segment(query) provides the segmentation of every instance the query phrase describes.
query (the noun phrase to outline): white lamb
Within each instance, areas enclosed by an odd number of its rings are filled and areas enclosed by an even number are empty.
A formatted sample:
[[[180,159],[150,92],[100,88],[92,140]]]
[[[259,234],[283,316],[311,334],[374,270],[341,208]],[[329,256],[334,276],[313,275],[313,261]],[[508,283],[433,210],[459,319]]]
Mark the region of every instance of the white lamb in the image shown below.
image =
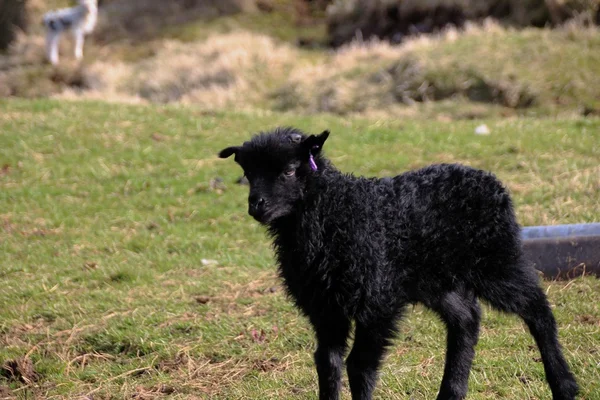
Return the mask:
[[[61,34],[66,31],[71,31],[75,40],[75,59],[80,60],[83,56],[83,48],[85,35],[91,33],[96,26],[98,13],[97,0],[78,0],[79,5],[72,7],[49,12],[44,15],[43,22],[47,29],[46,47],[48,60],[54,65],[58,64],[59,60],[59,50],[58,50]]]

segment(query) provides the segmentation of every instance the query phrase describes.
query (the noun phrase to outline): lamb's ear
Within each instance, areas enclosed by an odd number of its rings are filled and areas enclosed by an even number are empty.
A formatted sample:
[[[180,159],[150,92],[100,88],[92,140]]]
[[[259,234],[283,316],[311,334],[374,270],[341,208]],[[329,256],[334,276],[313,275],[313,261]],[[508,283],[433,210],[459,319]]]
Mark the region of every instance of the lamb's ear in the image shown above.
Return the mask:
[[[219,157],[222,158],[227,158],[231,156],[232,154],[236,154],[239,152],[240,148],[239,146],[232,146],[224,149],[219,153]]]
[[[327,129],[320,134],[318,135],[312,135],[307,138],[302,142],[302,146],[304,150],[308,150],[309,154],[315,155],[318,154],[321,150],[325,141],[326,141],[330,133]]]

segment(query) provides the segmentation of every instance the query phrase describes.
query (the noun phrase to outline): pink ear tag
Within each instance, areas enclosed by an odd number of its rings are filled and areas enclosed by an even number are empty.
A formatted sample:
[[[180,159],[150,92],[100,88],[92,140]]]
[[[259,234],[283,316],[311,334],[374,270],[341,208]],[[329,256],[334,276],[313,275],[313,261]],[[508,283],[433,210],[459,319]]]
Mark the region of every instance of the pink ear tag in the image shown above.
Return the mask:
[[[312,152],[310,153],[309,154],[309,164],[311,168],[313,171],[317,171],[318,169],[317,165],[314,159]],[[318,149],[318,146],[314,146],[313,149]]]
[[[313,171],[317,171],[317,166],[314,160],[314,158],[312,154],[310,154],[309,159],[309,164],[311,168]]]

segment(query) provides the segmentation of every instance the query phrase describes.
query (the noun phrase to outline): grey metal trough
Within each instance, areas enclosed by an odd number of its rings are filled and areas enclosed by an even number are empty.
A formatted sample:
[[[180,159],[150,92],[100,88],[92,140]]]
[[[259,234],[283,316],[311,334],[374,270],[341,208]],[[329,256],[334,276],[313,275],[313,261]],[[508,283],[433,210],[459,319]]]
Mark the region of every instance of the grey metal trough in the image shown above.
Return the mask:
[[[551,279],[570,279],[585,274],[600,277],[600,223],[589,223],[587,224],[576,224],[549,226],[543,226],[523,227],[521,233],[524,253],[527,259],[533,262],[534,266],[543,273],[544,277]]]

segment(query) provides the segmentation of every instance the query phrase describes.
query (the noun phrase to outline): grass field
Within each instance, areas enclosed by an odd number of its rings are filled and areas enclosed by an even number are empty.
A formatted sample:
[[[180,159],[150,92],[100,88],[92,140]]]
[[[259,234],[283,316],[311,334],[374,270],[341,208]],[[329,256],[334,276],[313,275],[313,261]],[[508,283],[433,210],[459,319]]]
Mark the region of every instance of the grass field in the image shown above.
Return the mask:
[[[453,122],[304,116],[266,112],[209,112],[175,106],[130,106],[91,102],[61,102],[46,100],[0,100],[0,365],[0,398],[45,399],[154,399],[251,399],[316,398],[316,378],[312,363],[313,339],[309,326],[283,295],[264,229],[246,215],[246,187],[235,184],[241,170],[230,160],[219,160],[215,154],[225,146],[242,142],[253,132],[280,125],[293,125],[315,133],[326,128],[333,131],[325,150],[340,169],[362,175],[389,175],[435,162],[460,162],[495,172],[512,191],[521,223],[525,225],[600,221],[600,122],[599,118],[467,120]],[[470,399],[546,399],[550,397],[537,349],[520,320],[485,309],[481,338],[470,382]],[[443,371],[445,333],[442,325],[431,312],[417,305],[408,314],[387,359],[376,394],[377,399],[434,399]],[[544,282],[558,322],[566,356],[581,383],[583,400],[600,399],[600,281],[590,276],[567,282]],[[474,128],[484,121],[492,132],[487,136],[474,135]]]

